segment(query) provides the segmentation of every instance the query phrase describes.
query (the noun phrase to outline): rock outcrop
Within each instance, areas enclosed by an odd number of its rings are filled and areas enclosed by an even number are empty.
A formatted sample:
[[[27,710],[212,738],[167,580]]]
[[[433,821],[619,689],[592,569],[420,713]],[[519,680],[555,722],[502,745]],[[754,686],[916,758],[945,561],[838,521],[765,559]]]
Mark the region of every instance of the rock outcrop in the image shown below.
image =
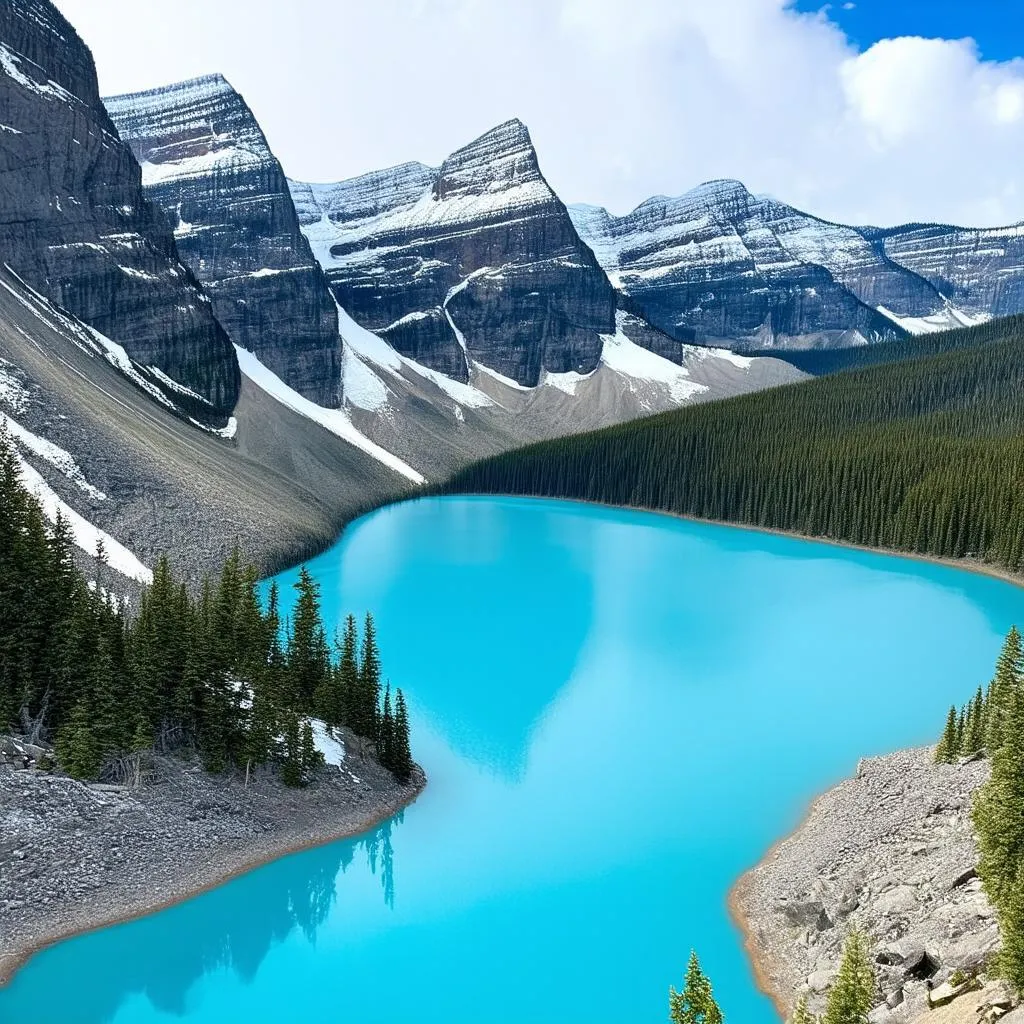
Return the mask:
[[[581,241],[566,210],[543,177],[527,128],[515,119],[497,127],[447,158],[438,171],[413,162],[325,187],[291,183],[300,218],[337,299],[359,324],[379,334],[402,354],[458,380],[468,382],[472,363],[480,364],[524,386],[537,386],[543,373],[590,373],[600,364],[602,335],[615,332],[615,293],[590,250]]]
[[[4,261],[30,285],[121,345],[143,367],[153,367],[196,396],[189,400],[183,391],[175,392],[192,417],[221,427],[237,401],[241,378],[231,344],[191,273],[179,262],[173,235],[162,212],[144,197],[139,167],[128,147],[121,141],[100,100],[94,64],[88,48],[49,0],[6,0],[0,7],[0,240]]]
[[[574,206],[569,209],[575,224],[617,287],[652,324],[678,339],[721,344],[727,342],[751,348],[840,346],[902,337],[902,328],[874,307],[888,303],[897,312],[926,310],[932,314],[945,308],[940,294],[927,282],[890,262],[856,230],[818,220],[774,200],[754,196],[738,181],[712,181],[677,198],[653,197],[625,216],[614,217],[601,207]]]
[[[973,794],[988,777],[989,763],[979,760],[953,765],[935,765],[932,748],[922,748],[861,761],[855,778],[844,781],[815,801],[804,823],[740,881],[733,893],[732,906],[746,933],[748,946],[763,984],[780,1007],[791,1008],[799,992],[807,993],[812,1010],[819,1010],[837,971],[844,939],[851,927],[865,931],[871,942],[878,986],[872,1022],[911,1021],[928,1009],[928,995],[959,973],[976,973],[988,962],[999,943],[998,924],[976,874],[977,850],[969,816]]]
[[[215,314],[235,344],[256,354],[262,362],[299,393],[323,406],[338,407],[341,399],[341,353],[335,304],[323,275],[300,228],[283,171],[248,105],[223,77],[216,75],[140,93],[106,98],[106,108],[140,162],[146,194],[164,210],[172,224],[179,254],[212,298]]]
[[[889,258],[923,277],[958,307],[977,317],[1010,315],[1024,311],[1024,223],[1002,228],[974,229],[935,225],[913,225],[867,233],[880,242]]]
[[[1024,226],[984,230],[918,225],[884,229],[845,226],[817,218],[771,198],[752,195],[739,181],[711,181],[677,198],[654,197],[620,218],[600,207],[580,205],[569,208],[575,225],[633,310],[679,340],[737,344],[748,347],[812,347],[839,346],[965,326],[1024,310]]]

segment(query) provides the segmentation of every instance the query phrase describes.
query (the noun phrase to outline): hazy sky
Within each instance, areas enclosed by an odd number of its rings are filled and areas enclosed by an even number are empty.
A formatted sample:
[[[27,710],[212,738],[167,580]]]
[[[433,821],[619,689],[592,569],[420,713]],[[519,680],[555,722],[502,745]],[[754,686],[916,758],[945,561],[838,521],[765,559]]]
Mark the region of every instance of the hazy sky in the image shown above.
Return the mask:
[[[517,115],[529,126],[547,178],[566,202],[598,202],[621,214],[652,194],[677,194],[711,177],[740,177],[749,187],[838,220],[884,224],[924,219],[996,225],[1024,219],[1024,59],[1014,1],[867,0],[814,10],[814,3],[773,0],[55,0],[94,51],[104,93],[131,91],[214,71],[224,73],[252,106],[287,173],[303,180],[334,180],[414,158],[432,164],[495,124]]]

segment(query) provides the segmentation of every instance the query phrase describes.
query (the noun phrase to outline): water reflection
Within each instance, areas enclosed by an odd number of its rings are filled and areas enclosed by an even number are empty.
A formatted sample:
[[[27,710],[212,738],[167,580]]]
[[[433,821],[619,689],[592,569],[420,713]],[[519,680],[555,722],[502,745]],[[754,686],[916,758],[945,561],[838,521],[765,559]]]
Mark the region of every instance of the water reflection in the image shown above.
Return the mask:
[[[321,587],[325,621],[333,626],[349,612],[359,615],[368,607],[376,616],[385,669],[454,752],[512,781],[522,775],[532,734],[547,707],[573,675],[594,621],[593,534],[560,517],[525,516],[511,535],[509,517],[499,503],[471,500],[442,503],[428,500],[381,511],[357,526],[358,543],[335,548],[308,564]],[[298,569],[278,576],[283,615],[293,610]],[[395,587],[387,566],[395,565],[404,585]]]
[[[379,881],[385,905],[395,907],[394,855],[391,832],[405,820],[401,813],[361,838],[327,845],[273,862],[249,874],[241,883],[219,887],[161,913],[75,939],[42,952],[0,995],[0,1020],[87,1024],[105,1024],[134,995],[144,996],[158,1011],[180,1017],[188,1012],[188,994],[199,978],[219,972],[232,972],[244,982],[252,982],[269,951],[297,930],[313,945],[319,930],[332,915],[344,918],[345,906],[337,906],[339,877],[349,871],[367,871]],[[42,991],[38,983],[56,978],[65,982],[56,1006],[53,991]],[[82,942],[90,945],[89,957],[81,957]],[[126,941],[125,930],[129,928],[131,941]],[[87,962],[87,978],[81,973]]]

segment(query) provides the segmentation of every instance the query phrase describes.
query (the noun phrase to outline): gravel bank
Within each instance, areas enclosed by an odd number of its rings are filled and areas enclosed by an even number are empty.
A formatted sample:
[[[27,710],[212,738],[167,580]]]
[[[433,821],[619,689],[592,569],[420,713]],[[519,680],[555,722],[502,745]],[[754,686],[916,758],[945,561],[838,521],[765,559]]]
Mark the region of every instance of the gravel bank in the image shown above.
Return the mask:
[[[801,992],[806,992],[813,1010],[822,1009],[825,993],[836,973],[844,937],[852,926],[864,930],[873,941],[879,986],[873,1021],[912,1021],[926,1009],[928,984],[940,984],[958,968],[971,968],[983,963],[999,943],[996,918],[975,874],[977,849],[970,823],[971,796],[989,775],[987,761],[935,766],[932,747],[926,747],[862,761],[855,777],[844,781],[815,800],[802,826],[772,849],[763,861],[739,880],[730,897],[731,909],[743,932],[762,987],[785,1016]]]
[[[349,755],[341,768],[323,767],[308,788],[287,789],[272,770],[255,773],[246,788],[243,776],[210,777],[196,764],[169,757],[155,761],[153,779],[133,793],[102,791],[57,775],[0,764],[0,984],[7,982],[32,953],[63,938],[148,913],[191,896],[281,855],[364,832],[415,800],[426,781],[421,773],[404,787],[375,762]]]

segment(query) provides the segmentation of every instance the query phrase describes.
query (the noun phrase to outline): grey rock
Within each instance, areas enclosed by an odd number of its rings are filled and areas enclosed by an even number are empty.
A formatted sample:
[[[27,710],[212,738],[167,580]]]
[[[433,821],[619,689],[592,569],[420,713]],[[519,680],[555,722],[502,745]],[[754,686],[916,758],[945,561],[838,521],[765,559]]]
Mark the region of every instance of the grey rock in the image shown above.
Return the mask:
[[[944,303],[935,288],[914,274],[895,266],[855,229],[830,224],[770,199],[752,196],[739,181],[713,181],[676,198],[653,197],[623,217],[614,217],[600,207],[574,206],[569,210],[583,239],[590,245],[618,289],[630,298],[646,320],[678,340],[711,343],[731,342],[750,348],[837,346],[900,338],[904,331],[875,308],[883,296],[900,312],[906,309],[940,311]]]
[[[926,1009],[928,984],[943,985],[957,969],[973,972],[987,964],[998,945],[998,930],[985,895],[968,884],[952,887],[948,884],[978,858],[969,812],[972,795],[988,776],[988,761],[956,765],[934,765],[932,747],[863,760],[857,774],[817,798],[805,823],[775,848],[771,857],[742,878],[735,889],[733,902],[749,936],[754,955],[780,1001],[790,1004],[806,978],[824,979],[837,970],[845,937],[852,926],[865,932],[871,941],[876,973],[879,1020],[910,1021]],[[807,927],[785,912],[785,908],[807,905],[819,900],[835,926],[819,933],[812,945],[801,941]],[[812,1011],[822,1010],[823,990],[817,987],[810,998]],[[905,997],[897,1006],[886,1005],[892,993],[901,989]],[[840,915],[841,904],[851,909]]]
[[[89,50],[49,0],[8,0],[0,6],[0,42],[9,72],[0,73],[0,108],[4,127],[0,131],[0,244],[5,260],[27,283],[121,345],[141,368],[154,366],[196,395],[170,389],[173,398],[192,417],[223,426],[238,397],[240,382],[238,367],[228,339],[191,273],[179,262],[173,235],[162,212],[144,197],[138,164],[118,135],[100,100],[94,65]],[[154,378],[155,386],[166,387],[164,380]]]
[[[891,260],[914,271],[954,303],[971,312],[997,316],[1009,315],[1024,310],[1024,225],[1015,225],[1003,228],[975,229],[932,224],[907,226],[867,232],[870,237],[881,242],[885,253]]]
[[[257,354],[260,360],[297,391],[324,406],[336,407],[341,401],[341,355],[336,308],[325,279],[301,230],[283,171],[250,108],[222,76],[214,75],[141,93],[106,98],[105,105],[121,134],[140,162],[147,196],[162,208],[173,225],[178,252],[211,297],[215,314],[235,344]]]
[[[364,327],[383,334],[404,354],[460,380],[469,380],[470,362],[478,362],[525,386],[537,386],[544,371],[589,373],[598,366],[602,348],[600,334],[615,332],[616,295],[590,249],[581,241],[564,206],[545,181],[526,126],[515,119],[497,127],[449,156],[437,171],[414,162],[324,187],[292,182],[292,191],[305,231],[341,305]]]

